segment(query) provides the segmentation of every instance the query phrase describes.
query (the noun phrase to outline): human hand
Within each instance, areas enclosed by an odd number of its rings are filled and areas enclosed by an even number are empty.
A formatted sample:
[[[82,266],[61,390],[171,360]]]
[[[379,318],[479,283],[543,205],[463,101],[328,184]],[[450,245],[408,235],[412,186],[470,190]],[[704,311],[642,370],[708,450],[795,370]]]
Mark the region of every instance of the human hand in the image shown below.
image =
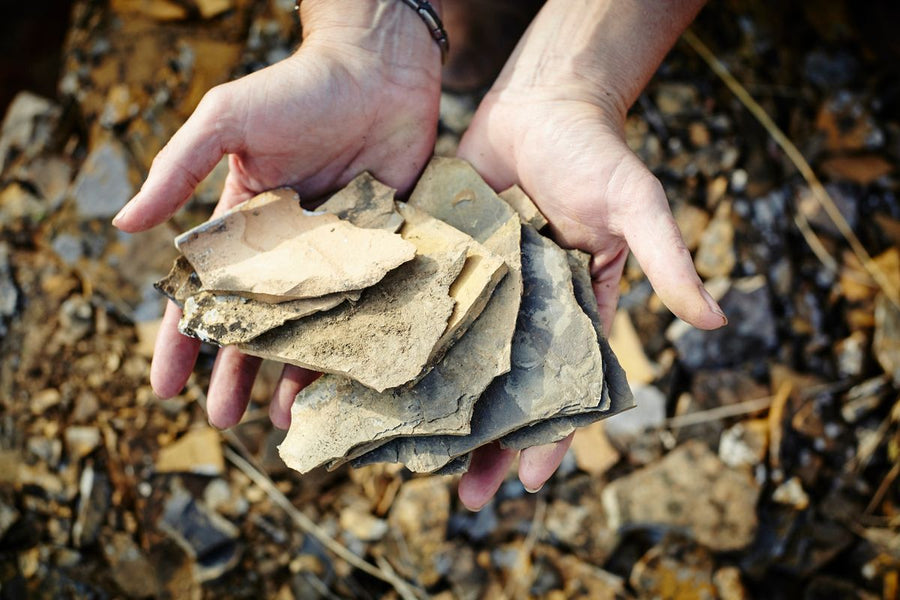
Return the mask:
[[[495,190],[518,184],[527,192],[549,221],[554,238],[562,245],[591,253],[591,276],[601,318],[608,333],[618,299],[618,285],[630,247],[663,303],[680,318],[701,329],[715,329],[727,323],[725,315],[704,288],[670,210],[661,184],[625,144],[623,127],[626,111],[681,30],[699,8],[699,2],[684,2],[680,19],[663,11],[664,18],[673,22],[647,22],[643,7],[636,15],[628,3],[590,0],[596,15],[571,13],[563,2],[548,2],[508,62],[501,76],[482,102],[458,149],[458,156],[469,161]],[[495,494],[516,454],[495,444],[480,448],[459,485],[459,497],[468,508],[479,509]],[[529,491],[539,490],[557,468],[572,440],[572,435],[559,443],[522,450],[517,474]],[[635,47],[627,53],[631,31],[646,31],[651,37],[655,27],[661,34],[652,37],[660,47]],[[554,40],[562,40],[565,46],[557,48]],[[586,61],[583,56],[598,56],[597,60]]]
[[[402,192],[409,189],[432,153],[436,131],[440,91],[440,50],[415,12],[395,0],[307,0],[301,5],[305,39],[296,53],[288,59],[236,81],[216,87],[205,95],[195,112],[156,157],[142,189],[113,221],[122,231],[135,232],[151,228],[172,216],[188,199],[195,188],[225,154],[229,154],[229,173],[213,218],[262,191],[290,185],[303,197],[316,197],[340,187],[364,170]],[[241,354],[233,346],[220,349],[211,376],[206,406],[210,423],[222,428],[237,424],[245,410],[261,360]],[[178,394],[191,374],[201,343],[177,332],[181,309],[169,302],[156,342],[149,380],[156,394],[164,398]],[[318,375],[288,364],[283,371],[269,408],[273,424],[286,429],[290,423],[290,408],[296,393]]]

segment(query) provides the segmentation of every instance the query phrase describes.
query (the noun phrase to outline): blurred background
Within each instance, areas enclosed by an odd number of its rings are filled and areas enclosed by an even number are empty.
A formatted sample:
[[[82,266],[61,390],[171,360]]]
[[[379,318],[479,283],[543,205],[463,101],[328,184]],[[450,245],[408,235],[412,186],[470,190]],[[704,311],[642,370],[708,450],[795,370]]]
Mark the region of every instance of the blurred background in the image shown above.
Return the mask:
[[[266,419],[267,399],[280,369],[266,365],[243,423],[223,434],[209,428],[202,406],[214,349],[208,347],[183,394],[162,402],[148,388],[148,367],[163,302],[152,286],[174,259],[173,235],[208,218],[225,177],[224,163],[202,184],[188,207],[169,224],[136,236],[120,235],[108,222],[140,185],[153,157],[211,87],[285,58],[300,40],[291,0],[36,0],[0,6],[0,327],[0,597],[337,598],[897,598],[900,587],[900,268],[900,204],[897,167],[900,156],[900,5],[887,1],[758,3],[730,0],[710,4],[672,52],[630,113],[626,129],[629,144],[662,181],[699,271],[731,319],[727,329],[697,332],[672,319],[633,260],[628,265],[611,341],[638,400],[637,409],[580,432],[557,475],[537,494],[527,494],[512,474],[494,501],[477,514],[466,511],[455,498],[456,478],[415,476],[394,465],[298,475],[286,470],[275,449],[283,436]],[[484,89],[539,2],[445,2],[455,52],[446,68],[437,154],[452,155]]]

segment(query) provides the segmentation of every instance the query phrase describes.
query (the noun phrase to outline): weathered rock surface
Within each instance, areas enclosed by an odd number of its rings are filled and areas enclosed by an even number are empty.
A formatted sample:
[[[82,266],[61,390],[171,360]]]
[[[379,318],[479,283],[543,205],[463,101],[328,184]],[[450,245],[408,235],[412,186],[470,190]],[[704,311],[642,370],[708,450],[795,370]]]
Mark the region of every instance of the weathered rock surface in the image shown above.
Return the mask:
[[[454,306],[448,290],[465,263],[465,250],[452,251],[418,255],[414,260],[391,273],[375,286],[364,291],[359,302],[288,323],[239,346],[242,352],[319,371],[347,376],[379,392],[408,383],[421,374],[427,364],[432,351],[443,333]]]
[[[526,194],[518,185],[514,185],[498,195],[513,208],[518,214],[522,222],[526,223],[539,230],[548,224],[547,220],[527,194]]]
[[[367,171],[352,180],[346,187],[332,195],[326,202],[319,206],[318,210],[328,212],[348,221],[360,228],[381,229],[394,233],[398,231],[403,224],[404,219],[396,209],[394,199],[396,190],[378,181]]]
[[[79,214],[85,218],[106,218],[114,216],[134,194],[135,190],[129,177],[127,159],[124,147],[119,142],[109,141],[90,152],[73,184],[72,194],[75,199]]]
[[[340,292],[364,289],[379,281],[390,271],[415,257],[415,247],[398,236],[381,230],[359,228],[328,213],[309,213],[301,208],[296,194],[292,190],[282,189],[262,194],[236,207],[221,217],[204,224],[178,237],[175,244],[195,269],[205,291],[224,291],[273,302],[314,297]]]
[[[704,443],[692,440],[675,449],[659,462],[616,480],[607,486],[602,493],[603,504],[612,527],[661,527],[682,531],[714,551],[731,551],[746,547],[753,539],[757,528],[756,503],[759,493],[759,486],[746,471],[729,469]]]
[[[331,309],[346,301],[359,299],[360,293],[345,292],[330,294],[315,298],[300,299],[274,304],[239,296],[200,292],[187,298],[184,303],[183,316],[179,324],[179,330],[187,335],[224,345],[238,344],[252,341],[261,335],[288,322]]]
[[[430,360],[434,361],[443,356],[447,349],[461,337],[482,312],[495,288],[508,271],[505,261],[470,237],[414,206],[398,204],[397,209],[404,219],[403,237],[413,241],[420,253],[451,252],[464,250],[466,258],[462,270],[450,288],[450,295],[456,303],[445,330],[432,352]]]
[[[508,360],[503,360],[504,353],[508,353],[519,307],[522,287],[520,255],[520,226],[517,218],[511,212],[507,220],[499,224],[494,234],[485,241],[484,247],[491,249],[503,258],[509,271],[494,291],[488,304],[469,329],[434,368],[412,388],[391,390],[386,394],[381,394],[358,383],[326,374],[299,393],[292,409],[292,429],[279,449],[286,463],[302,473],[329,460],[334,467],[399,436],[448,434],[463,435],[469,432],[469,424],[476,401],[494,378],[508,370]],[[358,406],[365,406],[368,417],[359,417],[359,428],[338,425]],[[311,421],[317,424],[320,417],[323,422],[318,429],[301,425]],[[306,436],[301,433],[307,429],[314,435]],[[463,460],[456,465],[468,466]]]
[[[414,471],[427,472],[439,469],[456,457],[465,454],[486,443],[548,418],[576,414],[588,408],[595,408],[603,403],[603,365],[595,328],[575,299],[567,253],[529,226],[523,226],[522,256],[524,292],[512,348],[512,371],[492,383],[475,407],[469,435],[464,436],[435,436],[398,439],[375,450],[357,460],[355,464],[386,461],[401,462]]]

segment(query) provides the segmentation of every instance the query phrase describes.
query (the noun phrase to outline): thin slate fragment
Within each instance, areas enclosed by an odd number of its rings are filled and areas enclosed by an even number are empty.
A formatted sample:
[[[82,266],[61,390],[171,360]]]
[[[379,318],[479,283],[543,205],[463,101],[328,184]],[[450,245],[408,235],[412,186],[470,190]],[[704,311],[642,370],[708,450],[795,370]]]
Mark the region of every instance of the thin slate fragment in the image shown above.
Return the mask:
[[[522,264],[524,291],[512,347],[512,371],[492,383],[475,407],[471,424],[471,433],[465,437],[433,436],[397,439],[354,461],[355,466],[377,462],[401,462],[415,472],[431,472],[441,468],[453,459],[521,428],[551,417],[575,414],[603,403],[603,371],[601,354],[593,324],[576,301],[567,253],[529,226],[523,225]]]
[[[268,303],[240,296],[216,294],[208,292],[199,292],[187,298],[184,303],[182,319],[179,323],[179,330],[184,334],[221,345],[239,344],[251,341],[266,332],[281,326],[286,322],[303,318],[324,311],[329,310],[348,300],[357,300],[361,293],[337,293],[315,298],[294,300],[276,304]]]
[[[378,282],[389,272],[414,257],[415,247],[395,234],[376,229],[362,229],[329,213],[311,213],[301,208],[297,196],[292,190],[281,189],[261,194],[239,205],[220,217],[197,227],[176,238],[176,246],[195,269],[205,291],[231,293],[269,302],[281,302],[293,299],[316,297],[340,292],[364,289]]]
[[[591,283],[589,267],[590,255],[577,250],[568,250],[568,260],[572,273],[575,296],[582,309],[591,320],[595,330],[602,355],[604,376],[603,389],[603,401],[595,408],[586,410],[579,414],[554,418],[520,429],[500,439],[501,446],[518,450],[560,441],[577,429],[599,420],[607,418],[634,407],[634,398],[624,372],[604,335]]]
[[[162,279],[154,284],[155,288],[179,306],[183,308],[185,302],[188,297],[199,292],[201,288],[200,281],[190,264],[184,256],[177,256],[169,273]]]
[[[462,270],[450,288],[450,295],[456,302],[445,330],[429,358],[429,365],[433,365],[463,335],[482,312],[497,285],[507,272],[508,268],[503,258],[492,252],[467,235],[413,206],[398,204],[397,209],[405,220],[404,231],[405,238],[413,241],[422,252],[462,250],[466,252],[466,260]]]
[[[344,188],[334,194],[325,202],[319,206],[318,210],[330,213],[350,222],[357,227],[383,230],[396,233],[404,223],[404,219],[396,209],[394,199],[396,190],[380,182],[367,172],[365,172],[355,178]]]

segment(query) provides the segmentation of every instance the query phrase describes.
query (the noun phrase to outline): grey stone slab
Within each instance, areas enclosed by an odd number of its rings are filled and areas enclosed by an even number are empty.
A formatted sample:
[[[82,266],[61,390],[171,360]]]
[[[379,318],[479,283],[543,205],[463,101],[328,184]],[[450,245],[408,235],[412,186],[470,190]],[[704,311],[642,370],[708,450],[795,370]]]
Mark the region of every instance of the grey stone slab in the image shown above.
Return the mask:
[[[604,328],[600,320],[595,296],[592,288],[589,267],[590,255],[577,250],[568,250],[568,260],[572,273],[575,296],[582,309],[591,320],[596,334],[602,357],[604,375],[602,401],[597,407],[587,409],[579,414],[553,418],[518,430],[499,440],[502,446],[518,450],[551,443],[562,440],[578,428],[586,426],[599,420],[606,419],[634,407],[634,398],[625,374],[603,333]]]
[[[124,148],[119,142],[107,141],[94,148],[85,160],[73,185],[72,192],[79,214],[86,218],[108,218],[116,214],[134,194],[135,190],[129,177],[127,156]]]

